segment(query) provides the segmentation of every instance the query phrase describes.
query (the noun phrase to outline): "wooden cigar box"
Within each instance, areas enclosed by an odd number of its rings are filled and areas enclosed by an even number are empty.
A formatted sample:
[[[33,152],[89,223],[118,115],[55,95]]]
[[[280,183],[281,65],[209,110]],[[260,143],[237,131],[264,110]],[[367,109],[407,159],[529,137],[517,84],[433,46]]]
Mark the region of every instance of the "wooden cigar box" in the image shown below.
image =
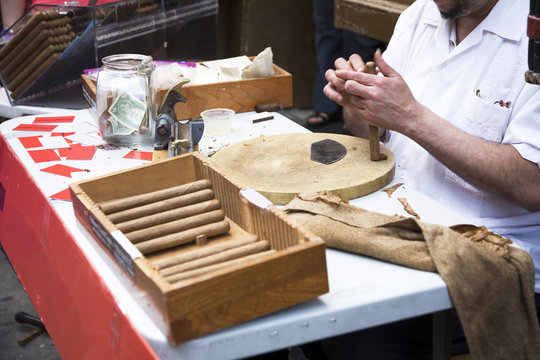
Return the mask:
[[[282,107],[289,107],[293,105],[292,75],[273,63],[274,77],[266,77],[197,85],[184,85],[179,92],[187,99],[185,103],[176,103],[175,112],[178,120],[200,118],[200,113],[205,110],[215,108],[229,108],[237,112],[243,112],[254,111],[257,105],[278,104]],[[83,88],[89,97],[95,101],[96,87],[95,82],[86,76],[82,75]],[[157,89],[155,103],[160,104],[168,89]]]
[[[139,286],[146,290],[155,303],[161,316],[157,323],[167,335],[170,343],[174,344],[208,334],[311,299],[327,292],[328,288],[324,241],[290,219],[279,209],[273,206],[262,208],[254,204],[241,194],[241,187],[233,182],[208,159],[196,152],[75,183],[70,185],[75,215],[94,238],[102,244]],[[221,235],[207,237],[200,235],[184,244],[150,253],[145,252],[139,243],[133,243],[133,232],[125,233],[118,228],[126,229],[126,222],[113,222],[119,212],[104,214],[108,209],[105,204],[142,194],[153,194],[192,184],[204,179],[208,181],[229,225],[228,231]],[[226,253],[224,249],[212,255],[198,256],[202,252],[245,241],[252,241],[255,237],[255,244],[267,244],[268,248],[250,255],[243,255],[227,261],[170,274],[171,267],[162,267],[164,263],[186,257],[197,257],[191,264],[214,260]],[[137,217],[133,223],[139,224],[142,220]],[[160,202],[158,209],[167,209]]]

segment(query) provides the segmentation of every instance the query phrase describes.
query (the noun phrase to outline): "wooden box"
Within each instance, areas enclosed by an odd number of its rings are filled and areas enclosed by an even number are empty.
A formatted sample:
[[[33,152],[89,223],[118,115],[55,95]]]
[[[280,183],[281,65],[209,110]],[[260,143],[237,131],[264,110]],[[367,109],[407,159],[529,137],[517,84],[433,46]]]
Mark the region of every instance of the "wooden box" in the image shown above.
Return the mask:
[[[414,0],[335,0],[334,11],[334,24],[336,28],[343,29],[385,42],[389,41],[393,33],[395,25],[399,16],[406,8],[412,4]]]
[[[105,246],[138,285],[147,291],[164,317],[156,323],[163,328],[171,344],[195,338],[284,308],[316,297],[327,292],[328,288],[324,242],[298,224],[291,222],[280,209],[273,206],[262,208],[252,203],[239,193],[241,188],[232,182],[206,158],[198,153],[191,153],[185,155],[79,182],[70,185],[75,214],[89,232]],[[176,187],[204,179],[208,180],[230,227],[229,231],[222,235],[207,237],[207,244],[196,244],[205,237],[199,234],[196,241],[144,255],[128,238],[119,228],[125,225],[112,223],[113,214],[106,215],[104,211],[106,202]],[[235,241],[241,241],[257,236],[256,244],[266,241],[271,249],[215,265],[182,272],[195,275],[171,282],[158,268],[166,262],[230,244]]]
[[[197,85],[184,85],[179,92],[186,98],[186,103],[176,103],[175,112],[178,120],[199,118],[202,111],[213,108],[229,108],[237,112],[246,112],[255,110],[255,106],[276,103],[285,108],[293,105],[292,75],[278,66],[274,64],[274,76],[216,83]],[[83,88],[89,97],[95,101],[96,83],[86,76],[82,75]],[[159,106],[168,89],[158,89],[155,102]]]

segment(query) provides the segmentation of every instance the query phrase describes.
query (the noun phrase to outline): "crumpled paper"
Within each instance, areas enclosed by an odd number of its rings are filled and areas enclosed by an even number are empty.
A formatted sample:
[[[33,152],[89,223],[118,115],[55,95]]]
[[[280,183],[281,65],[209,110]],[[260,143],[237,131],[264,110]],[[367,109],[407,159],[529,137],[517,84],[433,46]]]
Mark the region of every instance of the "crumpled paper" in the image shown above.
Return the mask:
[[[273,55],[271,47],[267,47],[255,57],[250,65],[243,69],[241,75],[242,79],[254,78],[263,77],[270,77],[274,76],[273,59]]]

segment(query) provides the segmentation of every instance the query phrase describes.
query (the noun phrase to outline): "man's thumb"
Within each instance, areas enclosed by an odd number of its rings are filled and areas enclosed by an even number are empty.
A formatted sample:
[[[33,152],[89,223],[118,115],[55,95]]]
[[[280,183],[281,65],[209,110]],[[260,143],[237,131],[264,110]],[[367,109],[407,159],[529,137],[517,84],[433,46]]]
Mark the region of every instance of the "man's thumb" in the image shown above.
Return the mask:
[[[381,50],[377,49],[374,55],[374,60],[381,73],[386,77],[392,77],[398,75],[400,75],[383,59]]]

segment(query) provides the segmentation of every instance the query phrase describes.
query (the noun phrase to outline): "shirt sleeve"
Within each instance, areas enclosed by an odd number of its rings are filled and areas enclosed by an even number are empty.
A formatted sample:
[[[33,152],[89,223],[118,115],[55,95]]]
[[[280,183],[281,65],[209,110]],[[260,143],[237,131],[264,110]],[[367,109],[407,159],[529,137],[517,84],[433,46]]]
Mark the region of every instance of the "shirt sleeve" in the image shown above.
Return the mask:
[[[540,85],[525,84],[525,85],[514,106],[516,113],[510,120],[508,127],[501,143],[513,145],[523,158],[540,165]]]

